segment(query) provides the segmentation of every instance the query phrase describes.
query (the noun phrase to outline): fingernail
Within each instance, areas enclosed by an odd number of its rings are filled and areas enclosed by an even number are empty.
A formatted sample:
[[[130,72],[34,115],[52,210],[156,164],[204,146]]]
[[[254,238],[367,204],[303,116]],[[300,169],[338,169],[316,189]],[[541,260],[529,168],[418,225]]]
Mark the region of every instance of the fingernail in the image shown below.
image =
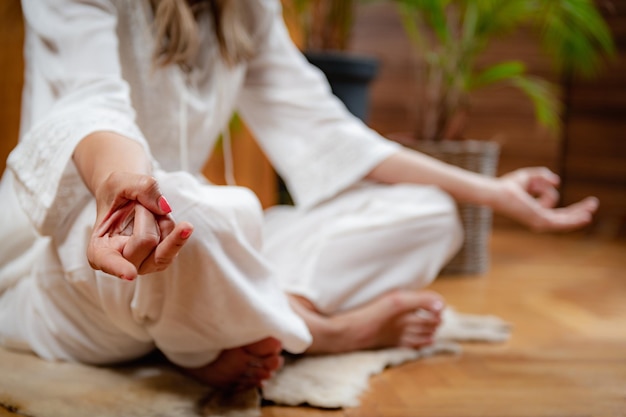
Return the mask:
[[[172,210],[169,204],[164,196],[161,196],[158,201],[159,207],[167,214],[171,213],[173,211]]]
[[[185,229],[180,232],[180,236],[182,239],[186,239],[192,234],[192,230],[190,229]]]

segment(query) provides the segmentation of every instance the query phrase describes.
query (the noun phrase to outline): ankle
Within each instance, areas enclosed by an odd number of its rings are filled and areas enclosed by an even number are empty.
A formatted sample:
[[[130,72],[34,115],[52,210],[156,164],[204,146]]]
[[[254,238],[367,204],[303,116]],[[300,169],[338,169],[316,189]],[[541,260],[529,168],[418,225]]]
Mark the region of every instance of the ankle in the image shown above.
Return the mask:
[[[316,353],[320,354],[329,353],[342,353],[375,347],[376,331],[376,326],[364,322],[361,318],[356,316],[352,313],[347,313],[324,318],[324,322],[323,326],[317,326],[313,334],[313,342],[307,351],[309,353]]]

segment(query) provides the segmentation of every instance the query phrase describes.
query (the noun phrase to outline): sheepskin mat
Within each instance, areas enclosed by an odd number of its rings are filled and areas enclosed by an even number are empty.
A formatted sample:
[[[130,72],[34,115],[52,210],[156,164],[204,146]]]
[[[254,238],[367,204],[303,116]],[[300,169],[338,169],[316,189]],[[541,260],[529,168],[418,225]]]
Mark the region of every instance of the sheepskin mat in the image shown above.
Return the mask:
[[[0,415],[12,415],[34,417],[73,417],[96,416],[155,417],[166,416],[189,417],[245,417],[260,416],[261,398],[280,405],[307,405],[324,408],[337,408],[358,406],[360,397],[367,388],[369,377],[382,371],[387,367],[440,353],[458,354],[461,350],[457,341],[503,342],[510,336],[510,325],[496,317],[460,314],[448,309],[444,315],[443,324],[437,334],[435,345],[417,350],[399,348],[331,355],[309,356],[289,356],[283,369],[271,380],[267,382],[261,393],[255,390],[234,394],[212,390],[182,375],[158,357],[145,359],[135,363],[111,367],[91,367],[78,364],[46,362],[32,355],[0,349]]]

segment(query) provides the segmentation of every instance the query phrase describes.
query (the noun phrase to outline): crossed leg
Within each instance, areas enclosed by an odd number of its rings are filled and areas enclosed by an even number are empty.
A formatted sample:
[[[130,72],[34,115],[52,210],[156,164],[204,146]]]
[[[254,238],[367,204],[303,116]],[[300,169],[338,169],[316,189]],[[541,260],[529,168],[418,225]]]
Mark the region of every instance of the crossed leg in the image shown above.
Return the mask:
[[[431,344],[440,322],[445,303],[439,294],[424,290],[435,278],[440,270],[459,248],[462,242],[462,229],[453,200],[437,188],[407,184],[388,185],[364,183],[340,194],[334,198],[309,210],[298,210],[283,206],[271,210],[266,214],[264,253],[275,266],[277,279],[288,294],[292,308],[306,323],[314,339],[307,353],[330,353],[398,346],[417,348]]]
[[[399,346],[417,348],[432,344],[434,334],[441,322],[441,314],[445,306],[443,299],[439,294],[429,291],[396,290],[385,294],[369,303],[357,308],[330,316],[320,313],[308,299],[290,294],[289,299],[294,311],[302,317],[312,334],[313,342],[306,352],[310,353],[337,353],[368,349]],[[204,366],[196,368],[183,368],[183,372],[211,386],[223,389],[242,390],[259,386],[282,366],[281,343],[276,339],[270,337],[242,347],[225,350],[212,362]]]

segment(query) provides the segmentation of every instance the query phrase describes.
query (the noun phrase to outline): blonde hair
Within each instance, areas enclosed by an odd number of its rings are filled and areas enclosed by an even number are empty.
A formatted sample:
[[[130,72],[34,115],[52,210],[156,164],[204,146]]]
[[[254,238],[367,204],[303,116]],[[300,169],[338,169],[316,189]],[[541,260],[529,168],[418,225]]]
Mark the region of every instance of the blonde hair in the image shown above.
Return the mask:
[[[234,65],[252,56],[252,41],[249,31],[244,25],[241,8],[237,8],[237,0],[151,0],[154,13],[154,28],[157,42],[153,57],[156,66],[165,66],[171,64],[176,64],[187,69],[193,66],[193,62],[200,47],[200,39],[197,18],[200,13],[207,12],[211,13],[215,34],[222,57],[230,65]]]

